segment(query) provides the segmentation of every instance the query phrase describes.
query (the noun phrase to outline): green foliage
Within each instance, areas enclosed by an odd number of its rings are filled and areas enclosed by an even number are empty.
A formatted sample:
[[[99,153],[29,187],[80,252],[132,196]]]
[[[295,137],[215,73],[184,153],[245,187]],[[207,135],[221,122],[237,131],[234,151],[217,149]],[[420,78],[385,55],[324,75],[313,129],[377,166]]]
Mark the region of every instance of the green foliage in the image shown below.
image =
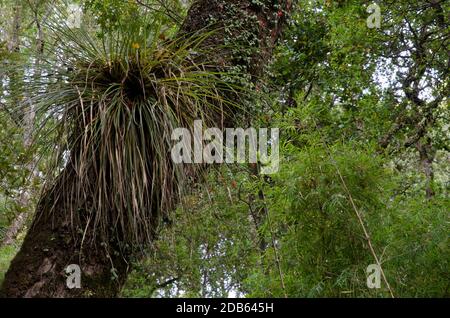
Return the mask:
[[[279,127],[282,133],[281,166],[279,173],[266,178],[256,175],[250,167],[224,168],[209,174],[207,187],[195,191],[176,220],[155,244],[156,248],[138,268],[124,291],[124,296],[219,296],[241,295],[252,297],[391,297],[384,281],[381,289],[369,289],[366,284],[366,266],[376,263],[349,197],[349,192],[363,221],[392,290],[397,297],[448,297],[448,159],[448,127],[445,123],[449,113],[445,103],[436,109],[436,121],[426,127],[434,145],[439,150],[433,164],[435,197],[427,199],[424,194],[427,181],[421,169],[416,149],[404,147],[402,143],[417,123],[414,118],[426,116],[400,93],[402,77],[398,64],[385,62],[385,56],[401,59],[398,50],[415,50],[399,43],[403,37],[414,41],[414,33],[428,22],[435,32],[426,44],[438,59],[426,61],[425,66],[436,71],[437,80],[445,80],[442,72],[448,59],[441,57],[442,47],[435,47],[435,40],[445,29],[434,27],[440,16],[433,7],[422,3],[424,16],[417,13],[420,5],[401,0],[394,9],[382,2],[382,29],[369,29],[366,24],[368,14],[360,1],[324,2],[302,2],[301,10],[295,11],[282,43],[277,49],[270,73],[275,90],[273,103],[258,105],[261,116],[253,116],[253,123],[259,122],[264,126]],[[405,121],[390,142],[390,151],[384,152],[381,141],[401,122],[403,109],[406,109]],[[223,246],[232,246],[245,252],[236,260],[234,249],[222,250]],[[211,245],[224,253],[205,252],[202,247]],[[227,284],[233,287],[224,294],[222,286]],[[435,86],[434,96],[440,96],[440,86]],[[406,65],[414,70],[417,62]],[[412,26],[408,31],[406,18]],[[219,271],[216,264],[224,264]],[[343,176],[345,187],[338,174]],[[150,290],[142,291],[149,284]],[[192,218],[194,222],[183,221]]]
[[[388,162],[374,152],[374,148],[353,143],[336,142],[332,147],[325,146],[322,139],[312,135],[307,145],[296,147],[288,143],[283,148],[283,164],[278,174],[272,175],[269,183],[251,174],[244,168],[209,173],[208,186],[195,190],[169,222],[145,262],[140,262],[123,292],[123,296],[141,297],[170,296],[214,297],[236,295],[251,297],[373,297],[390,297],[384,282],[381,289],[368,289],[366,285],[366,268],[375,262],[347,192],[347,188],[362,217],[377,255],[380,259],[387,278],[396,296],[411,297],[447,296],[448,282],[445,278],[448,274],[448,198],[438,197],[429,202],[421,195],[410,197],[396,194],[401,175],[389,167]],[[268,215],[261,215],[264,221],[256,227],[252,215],[263,206],[267,207]],[[265,197],[264,202],[255,198],[259,190],[263,190]],[[342,174],[345,186],[340,179],[338,172]],[[267,243],[261,247],[261,237]]]
[[[392,278],[396,292],[403,297],[449,297],[449,280],[448,280],[450,264],[449,238],[448,234],[450,230],[448,219],[448,209],[450,202],[448,197],[435,198],[429,201],[420,196],[406,200],[399,198],[392,204],[391,212],[388,217],[388,223],[386,227],[377,230],[377,236],[386,240],[387,244],[384,258],[388,269],[387,274]]]
[[[319,143],[304,149],[287,163],[275,180],[276,187],[268,187],[265,191],[274,224],[279,223],[273,227],[281,230],[278,246],[287,294],[291,297],[355,297],[388,296],[385,283],[380,291],[367,289],[365,268],[375,262],[369,250],[361,227],[337,173],[337,167],[342,174],[346,185],[368,228],[375,251],[380,258],[388,280],[396,295],[404,297],[447,296],[448,281],[441,278],[448,275],[448,229],[447,214],[448,198],[437,198],[430,203],[422,197],[416,198],[396,197],[393,193],[397,177],[384,167],[383,160],[368,149],[361,148],[354,144],[348,145],[335,144],[330,151]],[[273,253],[267,252],[270,268],[269,277],[266,272],[256,273],[247,280],[251,296],[264,297],[270,296],[280,297],[284,295]]]
[[[180,23],[181,15],[184,10],[181,1],[177,0],[157,0],[129,2],[120,0],[88,0],[83,3],[85,10],[93,15],[96,22],[101,29],[100,36],[104,33],[130,28],[130,26],[139,27],[146,29],[152,28],[154,31],[156,25],[159,25],[160,36],[168,37],[171,36],[176,26]]]
[[[18,250],[17,246],[13,245],[8,245],[10,246],[1,247],[0,250],[0,286],[2,282],[5,274],[9,266],[10,262]]]
[[[371,261],[371,256],[364,238],[363,232],[337,171],[339,169],[355,203],[369,226],[374,225],[381,226],[385,209],[383,191],[388,189],[389,176],[384,170],[380,160],[369,151],[359,150],[357,145],[345,145],[335,144],[328,154],[328,149],[319,143],[311,146],[289,159],[281,169],[282,173],[274,178],[275,187],[270,187],[265,191],[274,227],[282,230],[279,246],[283,272],[286,277],[287,295],[296,297],[319,296],[341,296],[348,293],[358,295],[361,289],[365,289],[364,269]],[[260,289],[251,288],[254,296],[283,296],[283,290],[274,283],[280,280],[276,267],[269,272],[272,288],[263,285]],[[275,262],[273,252],[267,251],[268,264]]]

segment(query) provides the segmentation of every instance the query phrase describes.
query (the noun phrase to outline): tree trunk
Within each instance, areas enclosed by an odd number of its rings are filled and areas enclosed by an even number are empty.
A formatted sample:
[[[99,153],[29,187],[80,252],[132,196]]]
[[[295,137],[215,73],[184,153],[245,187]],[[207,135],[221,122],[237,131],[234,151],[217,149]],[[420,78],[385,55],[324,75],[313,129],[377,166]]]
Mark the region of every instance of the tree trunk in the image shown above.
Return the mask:
[[[109,255],[100,237],[96,236],[94,244],[85,246],[92,234],[89,230],[89,220],[85,220],[74,226],[87,230],[76,233],[72,232],[71,216],[64,200],[64,185],[57,182],[52,191],[45,192],[38,207],[32,226],[27,234],[21,249],[13,261],[6,275],[1,291],[6,297],[82,297],[86,296],[105,297],[112,297],[116,296],[127,276],[130,255]],[[259,1],[260,5],[251,0],[196,0],[190,9],[180,33],[201,31],[214,21],[218,24],[213,26],[227,27],[230,33],[225,33],[225,27],[220,30],[208,39],[207,45],[214,44],[223,59],[217,60],[218,66],[238,64],[246,68],[250,75],[255,76],[260,75],[270,56],[273,47],[280,33],[285,14],[291,7],[291,0],[279,1]],[[67,288],[65,270],[70,263],[79,265],[82,273],[80,290]],[[238,37],[243,53],[250,52],[251,62],[234,55],[225,47],[227,37],[232,39]],[[62,173],[68,180],[76,172],[69,164]],[[252,47],[247,41],[251,41],[250,36],[257,40]],[[106,242],[110,245],[119,244],[121,242]],[[236,36],[246,33],[245,38]],[[48,212],[53,204],[53,213]]]
[[[16,237],[24,227],[30,215],[30,193],[26,186],[33,182],[32,181],[36,174],[37,157],[33,157],[32,159],[27,159],[27,164],[24,166],[27,172],[26,179],[32,182],[24,182],[24,186],[20,193],[18,201],[21,211],[15,218],[6,233],[3,241],[2,246],[14,244]],[[23,122],[24,126],[23,131],[23,144],[26,152],[32,146],[35,117],[35,108],[31,101],[30,97],[28,97],[28,107],[26,107],[23,116]],[[37,27],[36,54],[36,59],[34,65],[34,73],[33,77],[36,81],[40,79],[41,75],[41,69],[40,65],[44,51],[44,36],[41,22],[38,16],[38,6],[34,10],[34,19]],[[14,29],[16,34],[14,37],[16,41],[19,41],[19,37],[18,33],[20,29],[20,23],[14,22]],[[19,43],[15,43],[12,47],[20,47]],[[0,76],[0,83],[2,80],[2,76]],[[14,20],[20,20],[15,17]],[[15,15],[19,15],[17,11]]]
[[[128,268],[125,256],[114,253],[110,255],[105,247],[105,243],[99,237],[97,244],[88,243],[93,233],[87,219],[77,224],[72,224],[73,220],[66,205],[68,201],[59,192],[64,191],[66,180],[75,179],[74,175],[75,171],[69,163],[52,189],[45,192],[41,201],[38,206],[33,223],[28,232],[22,245],[21,249],[12,262],[3,283],[1,296],[8,297],[112,297],[116,295],[125,280]],[[81,272],[81,288],[68,289],[66,270],[71,263],[80,266]],[[84,231],[73,231],[74,225],[76,229],[84,229]],[[47,212],[53,206],[52,213]],[[109,241],[110,245],[115,243]]]
[[[16,237],[25,225],[29,215],[30,199],[30,193],[28,187],[31,182],[27,180],[32,180],[34,176],[34,171],[36,163],[36,159],[34,156],[31,160],[26,158],[27,162],[24,167],[26,171],[25,180],[18,199],[18,204],[21,208],[21,212],[17,215],[8,229],[2,242],[2,246],[14,244]],[[32,136],[34,128],[34,122],[35,114],[34,107],[30,102],[28,107],[25,110],[23,121],[24,126],[23,131],[23,145],[26,152],[28,150],[32,144]]]
[[[11,36],[10,40],[8,44],[8,50],[11,52],[15,52],[19,51],[20,47],[20,34],[21,24],[22,12],[21,1],[15,1],[15,3],[13,9],[13,22]]]
[[[28,212],[21,212],[17,215],[9,226],[6,232],[3,240],[1,245],[2,247],[4,246],[13,245],[18,234],[24,226],[27,220],[28,214]]]
[[[10,53],[20,52],[20,39],[21,23],[22,9],[20,5],[20,1],[15,1],[13,9],[13,19],[11,29],[11,35],[8,44],[8,49]],[[1,245],[9,245],[14,243],[14,240],[17,234],[24,225],[27,218],[27,213],[23,212],[20,212],[13,221],[11,225],[6,232]],[[23,138],[24,148],[27,149],[31,143],[31,131],[29,128],[30,118],[25,112],[24,116],[24,134]],[[20,76],[15,72],[11,75],[11,83],[9,89],[11,91],[23,87],[19,84],[20,80]],[[26,206],[28,201],[28,194],[26,190],[22,189],[17,200],[20,207]],[[18,98],[13,98],[13,104],[16,105],[20,103]],[[0,82],[3,82],[3,73],[0,77]],[[13,94],[13,96],[17,96],[17,94]]]

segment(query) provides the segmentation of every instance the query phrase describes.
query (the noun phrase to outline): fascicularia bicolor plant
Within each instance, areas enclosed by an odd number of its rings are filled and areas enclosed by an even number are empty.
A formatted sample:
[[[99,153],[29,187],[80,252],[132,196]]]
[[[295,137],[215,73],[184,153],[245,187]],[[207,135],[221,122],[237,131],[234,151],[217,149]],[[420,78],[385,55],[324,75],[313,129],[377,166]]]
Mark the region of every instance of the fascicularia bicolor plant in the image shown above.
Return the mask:
[[[207,33],[185,35],[170,41],[161,41],[156,34],[147,34],[141,30],[117,31],[100,38],[85,30],[62,27],[57,23],[49,25],[58,44],[52,54],[57,58],[48,62],[52,69],[42,72],[42,79],[35,83],[37,93],[32,99],[42,122],[52,121],[56,122],[54,146],[56,162],[66,170],[58,178],[46,186],[47,191],[54,191],[54,201],[46,204],[63,201],[66,213],[70,213],[72,223],[85,225],[79,231],[84,232],[88,229],[94,235],[103,235],[107,241],[111,235],[117,235],[121,242],[137,245],[152,240],[155,223],[163,212],[171,208],[180,193],[179,188],[185,174],[185,168],[173,164],[170,156],[172,130],[177,127],[192,127],[193,120],[199,118],[205,122],[217,124],[217,119],[236,106],[236,96],[241,94],[229,81],[225,81],[219,72],[204,57],[204,40],[208,37]]]

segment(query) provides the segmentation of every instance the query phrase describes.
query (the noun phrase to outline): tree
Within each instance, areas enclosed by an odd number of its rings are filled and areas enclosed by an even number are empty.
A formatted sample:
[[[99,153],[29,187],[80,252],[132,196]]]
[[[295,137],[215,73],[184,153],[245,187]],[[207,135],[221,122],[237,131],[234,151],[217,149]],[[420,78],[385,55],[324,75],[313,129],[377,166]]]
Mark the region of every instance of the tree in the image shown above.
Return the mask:
[[[155,187],[143,187],[150,192],[144,193],[121,186],[121,180],[109,176],[125,176],[129,172],[113,166],[116,162],[109,154],[99,153],[99,144],[85,152],[82,146],[83,133],[87,127],[82,121],[75,121],[76,125],[70,128],[71,145],[69,159],[59,176],[43,193],[32,225],[19,252],[12,262],[2,286],[1,293],[8,297],[74,297],[85,296],[110,297],[116,295],[123,283],[129,270],[129,262],[136,253],[124,244],[141,242],[139,235],[144,234],[145,238],[142,242],[153,239],[162,210],[170,208],[177,197],[177,184],[169,182],[175,172],[167,157],[167,152],[156,153],[157,142],[148,146],[155,151],[137,163],[145,165],[143,172]],[[291,7],[291,1],[261,1],[257,2],[246,0],[201,0],[194,3],[189,11],[177,38],[189,38],[189,34],[205,33],[212,28],[217,30],[200,43],[200,47],[214,49],[208,59],[214,58],[217,63],[214,68],[228,71],[230,67],[246,73],[254,80],[259,76],[271,55],[272,50],[281,32],[284,20]],[[65,268],[72,263],[79,264],[83,272],[82,289],[68,289],[66,285]],[[139,81],[125,77],[127,103],[131,107],[145,97],[134,91],[142,85]],[[136,202],[149,210],[143,219],[136,219],[140,214],[127,215],[123,206]],[[82,100],[73,109],[82,113],[70,113],[79,119],[84,115],[84,97],[76,85],[72,89],[79,94],[75,99]],[[122,197],[131,201],[115,202],[115,192],[99,193],[98,182],[102,182],[103,186],[100,191],[123,189]],[[153,91],[158,103],[167,107],[172,101],[167,102],[168,91]],[[237,37],[240,50],[238,55],[224,40]],[[133,44],[134,55],[130,56],[140,66],[139,44]],[[155,81],[164,81],[164,72],[154,72]],[[116,81],[103,83],[91,82],[97,85],[116,85]],[[107,132],[120,133],[120,124]],[[110,158],[104,167],[97,167],[106,163],[96,160]],[[209,97],[218,102],[225,98]],[[110,69],[107,79],[114,75]],[[119,220],[119,225],[115,226],[114,220]],[[100,206],[98,197],[103,199]],[[138,165],[131,169],[141,169]],[[130,149],[136,152],[140,148]],[[88,70],[82,75],[89,75]],[[97,122],[102,125],[107,123]]]

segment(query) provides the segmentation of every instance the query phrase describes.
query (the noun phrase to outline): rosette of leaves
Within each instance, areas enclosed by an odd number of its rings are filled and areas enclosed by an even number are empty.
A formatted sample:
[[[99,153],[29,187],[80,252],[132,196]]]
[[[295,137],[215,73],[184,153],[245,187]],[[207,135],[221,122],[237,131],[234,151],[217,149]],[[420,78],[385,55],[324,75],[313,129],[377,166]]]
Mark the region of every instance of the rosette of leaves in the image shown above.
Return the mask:
[[[194,119],[201,119],[209,126],[220,125],[222,119],[236,112],[242,91],[223,76],[225,69],[219,70],[205,56],[213,56],[205,41],[212,32],[201,32],[194,34],[184,34],[172,40],[161,40],[158,26],[141,28],[136,25],[98,36],[94,32],[82,28],[73,29],[61,24],[61,19],[53,19],[48,26],[55,44],[46,54],[46,63],[42,63],[42,76],[28,84],[39,123],[37,130],[39,137],[45,131],[54,158],[44,191],[53,191],[54,202],[40,202],[52,206],[41,210],[55,213],[57,202],[62,202],[64,213],[70,213],[70,218],[81,233],[89,231],[89,239],[101,234],[107,242],[113,234],[121,243],[137,245],[151,241],[158,221],[164,212],[172,208],[178,200],[186,174],[196,173],[199,168],[174,165],[170,153],[173,143],[171,136],[173,129],[179,127],[192,127]]]

